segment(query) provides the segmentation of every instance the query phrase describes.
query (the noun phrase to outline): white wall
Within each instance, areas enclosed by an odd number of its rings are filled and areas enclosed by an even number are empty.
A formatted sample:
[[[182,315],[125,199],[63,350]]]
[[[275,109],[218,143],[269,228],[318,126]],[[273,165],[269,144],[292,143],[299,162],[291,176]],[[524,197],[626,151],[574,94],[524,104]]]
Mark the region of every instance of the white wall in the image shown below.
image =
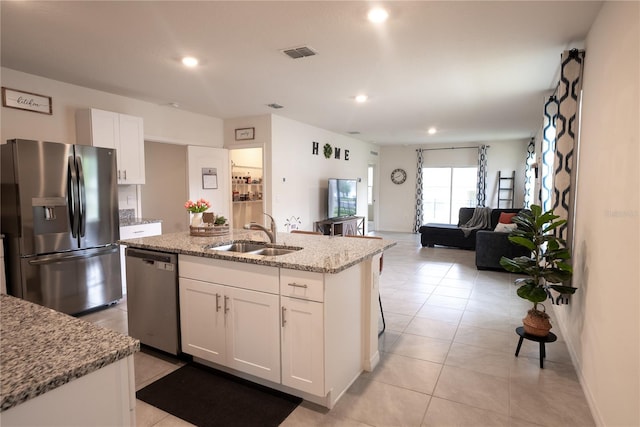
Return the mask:
[[[578,289],[569,306],[554,307],[598,426],[640,426],[640,295],[639,250],[640,230],[639,151],[640,2],[605,2],[586,39],[581,136],[578,167],[577,202],[573,260],[574,268],[574,284]]]
[[[415,190],[417,171],[416,148],[449,148],[456,145],[447,146],[380,146],[380,207],[378,229],[383,231],[412,232],[415,219]],[[488,150],[487,173],[486,206],[497,207],[497,175],[500,170],[510,175],[512,171],[516,171],[514,208],[523,206],[524,182],[524,170],[528,140],[511,140],[482,142],[490,146]],[[458,148],[456,149],[432,150],[424,152],[424,164],[431,167],[444,166],[477,166],[477,148],[469,149]],[[404,168],[407,173],[407,180],[402,184],[398,185],[391,182],[390,177],[391,172],[397,168]],[[471,144],[459,145],[459,147],[467,147]]]
[[[232,217],[230,209],[231,197],[230,193],[231,189],[230,182],[229,153],[227,149],[206,147],[188,146],[187,151],[188,195],[190,200],[194,201],[198,199],[203,198],[211,203],[211,208],[206,212],[213,212],[217,216],[225,216],[230,222]],[[202,168],[216,168],[218,189],[203,189]]]
[[[145,139],[161,142],[219,147],[223,147],[223,123],[221,119],[188,112],[170,107],[112,94],[20,72],[2,67],[0,77],[1,85],[7,87],[52,97],[53,115],[48,115],[2,107],[1,126],[0,132],[2,144],[8,139],[17,138],[43,140],[71,143],[76,143],[75,128],[75,113],[77,109],[95,108],[138,116],[144,118],[144,127]]]
[[[357,216],[367,216],[367,165],[377,163],[377,156],[372,156],[369,152],[378,150],[376,146],[362,141],[279,116],[272,115],[272,211],[279,227],[283,227],[286,219],[293,216],[301,218],[301,229],[312,230],[314,222],[327,217],[327,178],[361,178],[357,189],[358,199]],[[328,144],[341,149],[341,159],[325,158],[323,154],[323,145]],[[319,143],[318,155],[313,155],[312,150],[314,141]],[[345,160],[346,149],[349,151],[349,160]]]

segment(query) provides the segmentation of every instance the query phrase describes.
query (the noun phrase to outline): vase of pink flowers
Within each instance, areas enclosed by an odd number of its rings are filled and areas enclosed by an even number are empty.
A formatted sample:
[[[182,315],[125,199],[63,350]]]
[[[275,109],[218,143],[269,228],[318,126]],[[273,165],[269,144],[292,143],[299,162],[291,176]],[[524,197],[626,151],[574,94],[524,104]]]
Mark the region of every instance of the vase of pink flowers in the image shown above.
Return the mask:
[[[202,198],[195,201],[189,200],[185,202],[184,206],[187,210],[193,214],[191,220],[191,227],[198,227],[202,225],[202,213],[211,207],[210,202]]]

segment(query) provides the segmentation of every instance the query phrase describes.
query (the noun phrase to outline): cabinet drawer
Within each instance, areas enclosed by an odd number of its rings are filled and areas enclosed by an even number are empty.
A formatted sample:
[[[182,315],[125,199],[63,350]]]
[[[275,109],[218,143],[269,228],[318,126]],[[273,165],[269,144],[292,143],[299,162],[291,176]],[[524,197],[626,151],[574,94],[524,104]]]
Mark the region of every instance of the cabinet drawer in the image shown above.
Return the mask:
[[[219,284],[263,292],[278,294],[279,288],[279,279],[278,268],[247,263],[221,260],[203,257],[184,255],[179,255],[179,276]]]
[[[120,239],[129,239],[133,238],[153,236],[162,234],[161,225],[160,221],[155,223],[151,223],[125,226],[120,227]]]
[[[280,295],[298,298],[307,299],[320,302],[324,302],[324,275],[320,273],[287,269],[281,269],[280,274]]]

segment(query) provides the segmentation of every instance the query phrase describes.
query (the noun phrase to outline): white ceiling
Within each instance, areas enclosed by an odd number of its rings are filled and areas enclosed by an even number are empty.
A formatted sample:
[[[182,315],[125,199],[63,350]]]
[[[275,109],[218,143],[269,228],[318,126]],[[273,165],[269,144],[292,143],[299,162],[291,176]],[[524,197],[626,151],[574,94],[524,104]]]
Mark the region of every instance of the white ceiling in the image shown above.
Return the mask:
[[[1,1],[1,62],[4,67],[163,105],[176,102],[182,109],[224,119],[273,113],[343,134],[358,130],[356,138],[380,144],[420,144],[501,140],[532,137],[540,126],[542,101],[556,85],[561,51],[573,47],[580,47],[602,4],[591,1],[405,1],[375,2],[388,10],[390,17],[384,25],[374,25],[365,19],[372,1],[198,1],[103,1]],[[319,53],[314,57],[292,60],[280,50],[307,44]],[[202,64],[196,69],[185,69],[178,59],[187,54],[200,58]],[[359,93],[369,94],[369,101],[357,105],[352,98]],[[285,106],[277,111],[266,106],[271,102]],[[433,136],[425,132],[433,125],[440,130]]]

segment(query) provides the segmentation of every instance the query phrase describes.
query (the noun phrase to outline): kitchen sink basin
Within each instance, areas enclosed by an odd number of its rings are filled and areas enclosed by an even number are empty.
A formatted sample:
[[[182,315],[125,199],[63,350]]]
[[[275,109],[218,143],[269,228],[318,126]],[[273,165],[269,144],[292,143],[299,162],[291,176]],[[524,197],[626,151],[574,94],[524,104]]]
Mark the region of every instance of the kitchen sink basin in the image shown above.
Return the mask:
[[[220,246],[216,246],[208,247],[208,249],[213,250],[224,251],[245,253],[254,251],[266,248],[266,243],[252,242],[236,242],[226,245]]]
[[[234,242],[230,244],[218,246],[209,246],[205,249],[227,252],[246,253],[250,254],[268,256],[276,256],[283,255],[298,251],[303,248],[297,247],[279,246],[262,242],[245,242],[242,241],[238,242]]]
[[[255,251],[251,251],[250,253],[258,255],[271,256],[276,256],[288,254],[294,252],[295,252],[299,249],[289,249],[272,247],[269,247]]]

